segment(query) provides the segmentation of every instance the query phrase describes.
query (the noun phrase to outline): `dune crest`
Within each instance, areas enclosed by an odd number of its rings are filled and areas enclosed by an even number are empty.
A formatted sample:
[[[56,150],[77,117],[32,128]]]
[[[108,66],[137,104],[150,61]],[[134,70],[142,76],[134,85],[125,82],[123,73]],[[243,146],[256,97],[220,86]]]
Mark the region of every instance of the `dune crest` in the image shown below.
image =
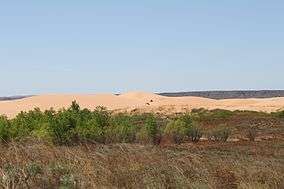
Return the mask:
[[[46,110],[52,107],[56,110],[69,107],[72,101],[76,100],[80,105],[83,108],[93,109],[98,106],[104,106],[110,110],[119,111],[129,111],[138,110],[147,112],[149,111],[165,113],[171,113],[189,111],[194,108],[218,109],[237,110],[247,110],[271,112],[284,109],[284,97],[261,99],[236,99],[216,100],[199,97],[167,97],[145,92],[129,92],[119,95],[107,94],[85,95],[75,94],[77,95],[67,94],[62,94],[40,95],[12,101],[0,101],[0,113],[8,116],[9,117],[13,117],[22,111],[28,111],[37,107],[42,110]]]
[[[147,100],[161,99],[165,98],[167,98],[160,95],[152,93],[137,91],[132,91],[134,92],[130,92],[124,93],[118,96],[120,96],[120,97],[133,99],[142,100],[142,99]]]

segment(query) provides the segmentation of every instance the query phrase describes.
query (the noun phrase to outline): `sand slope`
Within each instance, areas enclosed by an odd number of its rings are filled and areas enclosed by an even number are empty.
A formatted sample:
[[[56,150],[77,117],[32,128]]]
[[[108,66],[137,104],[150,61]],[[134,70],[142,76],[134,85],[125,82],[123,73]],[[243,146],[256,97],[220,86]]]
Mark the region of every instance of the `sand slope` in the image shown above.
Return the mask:
[[[98,106],[104,106],[110,110],[123,111],[150,111],[168,113],[188,111],[194,108],[199,108],[216,109],[216,108],[232,110],[250,110],[272,112],[270,111],[284,110],[284,97],[277,98],[257,99],[236,99],[216,100],[198,97],[165,97],[150,93],[138,92],[132,92],[119,95],[106,94],[88,95],[43,95],[35,96],[13,101],[0,101],[0,114],[4,114],[10,117],[14,117],[18,112],[31,110],[38,107],[42,110],[50,109],[52,107],[57,110],[64,107],[69,107],[72,101],[76,100],[80,105],[83,108],[93,109]]]

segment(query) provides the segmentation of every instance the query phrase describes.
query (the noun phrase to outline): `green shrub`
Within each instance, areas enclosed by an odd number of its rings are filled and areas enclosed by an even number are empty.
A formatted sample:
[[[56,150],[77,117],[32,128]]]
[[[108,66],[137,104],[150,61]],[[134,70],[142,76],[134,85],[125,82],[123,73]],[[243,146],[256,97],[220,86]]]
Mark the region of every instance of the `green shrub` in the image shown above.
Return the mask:
[[[160,129],[159,126],[159,121],[161,121],[157,116],[151,113],[143,113],[141,114],[131,114],[131,121],[133,125],[137,128],[136,138],[138,142],[145,143],[158,144],[160,143],[161,135]]]
[[[86,140],[94,140],[94,141],[103,143],[104,141],[104,127],[103,127],[99,124],[95,118],[92,119],[88,121],[84,124],[83,124],[78,127],[77,128],[76,132],[78,133],[78,137],[81,139]]]
[[[197,128],[193,128],[194,124],[192,117],[190,114],[185,114],[183,115],[182,115],[175,120],[170,121],[166,126],[165,130],[164,128],[164,133],[165,135],[170,137],[175,143],[179,144],[183,141],[188,137],[193,137],[190,139],[194,140],[192,141],[199,140],[198,137],[201,134],[199,130],[197,132]]]
[[[32,136],[38,139],[41,139],[51,142],[52,140],[50,127],[50,123],[48,122],[44,123],[42,123],[39,127],[31,132],[31,136]]]
[[[273,115],[280,118],[284,118],[284,110],[280,111],[279,111],[271,113]]]
[[[208,110],[201,108],[199,109],[194,109],[191,111],[192,117],[193,115],[194,120],[203,121],[217,120],[221,119],[225,119],[230,118],[233,114],[234,116],[234,112],[227,110],[220,109]]]
[[[53,142],[60,144],[68,144],[75,140],[76,136],[76,131],[77,121],[76,114],[75,114],[72,112],[64,110],[58,112],[51,122],[50,128],[51,132],[51,137],[52,135]]]
[[[193,121],[192,116],[190,114],[186,113],[187,114],[181,115],[178,119],[178,120],[183,121],[186,125],[190,127],[191,125],[192,127]]]
[[[109,116],[110,118],[109,112],[107,112],[105,108],[101,107],[97,107],[94,111],[95,112],[86,112],[89,110],[84,110],[80,112],[81,119],[80,124],[77,125],[76,132],[78,133],[78,137],[81,139],[86,140],[95,140],[93,141],[104,143],[105,141],[105,130],[109,124]]]
[[[215,140],[213,141],[222,142],[226,142],[228,139],[231,133],[231,132],[230,128],[224,125],[222,125],[220,126],[211,132],[210,137],[208,138]]]
[[[152,121],[149,120],[145,122],[145,126],[144,124],[137,133],[136,136],[136,140],[141,143],[146,144],[152,144],[156,145],[160,144],[161,138],[161,132],[158,127],[157,124],[157,122],[152,120]]]
[[[199,127],[195,125],[191,127],[190,128],[188,132],[188,135],[189,139],[193,142],[198,142],[202,136],[203,134]]]
[[[0,140],[3,142],[7,142],[10,138],[11,137],[10,134],[10,123],[7,118],[8,117],[2,116],[0,116]]]
[[[109,125],[110,114],[106,109],[105,107],[98,107],[93,111],[92,116],[92,118],[96,120],[97,124],[101,127],[105,127]]]
[[[216,110],[211,110],[212,115],[211,116],[215,119],[224,119],[228,118],[233,115],[233,112],[228,110],[218,109],[214,109]]]
[[[140,129],[136,134],[136,140],[140,143],[145,144],[149,143],[150,139],[151,140],[149,136],[145,127],[141,127]]]
[[[134,142],[136,139],[136,134],[138,130],[138,127],[134,124],[133,124],[131,116],[127,114],[123,113],[119,113],[119,114],[113,116],[110,120],[110,124],[106,129],[106,138],[107,142],[120,142],[127,143]]]
[[[183,121],[179,119],[177,120],[173,120],[169,122],[164,130],[164,134],[170,137],[176,144],[180,144],[185,138],[189,132],[189,128],[187,124]]]
[[[16,139],[20,139],[31,135],[32,131],[39,129],[42,125],[42,124],[47,122],[46,116],[41,112],[39,108],[35,108],[35,109],[28,112],[22,112],[17,115],[11,122],[11,133],[12,137]]]
[[[150,140],[149,142],[154,144],[155,143],[157,142],[157,138],[159,137],[158,135],[159,133],[157,132],[159,132],[156,118],[155,117],[151,115],[152,116],[150,116],[145,120],[145,124],[144,126],[146,130],[147,136],[148,136]]]

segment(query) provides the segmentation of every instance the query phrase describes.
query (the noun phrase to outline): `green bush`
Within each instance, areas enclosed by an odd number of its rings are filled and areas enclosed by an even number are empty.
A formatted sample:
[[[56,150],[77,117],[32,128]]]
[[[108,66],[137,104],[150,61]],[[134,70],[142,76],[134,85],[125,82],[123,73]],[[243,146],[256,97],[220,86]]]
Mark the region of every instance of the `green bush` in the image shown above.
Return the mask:
[[[31,132],[31,136],[36,138],[39,139],[45,140],[49,142],[52,142],[52,139],[50,127],[50,123],[48,122],[44,123],[42,123],[39,127]]]
[[[191,127],[190,128],[188,132],[188,135],[189,139],[193,142],[198,142],[202,136],[203,134],[199,127],[195,125]]]
[[[186,125],[190,127],[191,125],[192,127],[193,121],[192,116],[190,114],[186,113],[187,114],[181,115],[178,119],[178,120],[183,121]]]
[[[209,138],[215,140],[213,141],[222,142],[226,142],[231,134],[231,132],[230,128],[225,125],[220,125],[222,126],[218,126],[218,128],[217,128],[211,132]]]
[[[270,113],[273,115],[280,118],[284,118],[284,110],[282,111],[281,111]]]
[[[159,144],[161,139],[161,132],[158,126],[157,118],[153,115],[151,114],[147,114],[149,115],[143,115],[146,116],[144,121],[143,119],[143,123],[144,123],[140,128],[136,135],[136,140],[139,142],[146,144],[146,143],[155,144]]]
[[[147,131],[145,127],[141,127],[140,129],[136,134],[136,138],[137,142],[144,144],[148,144],[151,139],[149,136]]]
[[[10,132],[9,127],[10,129],[10,124],[7,118],[8,117],[2,116],[0,116],[0,139],[2,142],[6,142],[10,139],[11,135],[10,137]]]
[[[92,112],[88,112],[88,110],[85,110],[81,111],[81,118],[80,124],[77,125],[76,130],[77,133],[79,138],[85,140],[95,140],[93,141],[104,143],[105,141],[105,130],[108,126],[109,124],[109,120],[110,116],[106,109],[102,107],[98,107]],[[84,119],[82,119],[83,116]]]
[[[214,109],[216,110],[211,110],[212,115],[211,116],[216,119],[224,119],[228,118],[233,115],[233,112],[228,110],[218,109]]]
[[[109,124],[109,120],[111,115],[110,114],[106,109],[107,108],[102,107],[98,107],[93,111],[92,115],[92,119],[93,117],[100,126],[101,127],[105,127]]]
[[[194,120],[203,121],[217,120],[221,119],[221,120],[229,118],[234,115],[234,112],[227,110],[220,109],[208,110],[201,108],[199,109],[194,109],[191,111],[192,117],[193,115]]]
[[[179,119],[175,120],[173,120],[169,122],[164,130],[164,134],[168,136],[177,144],[178,144],[182,143],[189,132],[190,127],[183,121]]]
[[[144,126],[146,130],[146,132],[150,140],[150,143],[156,143],[158,135],[158,131],[159,132],[156,118],[154,116],[150,116],[145,120],[145,124]]]
[[[17,115],[11,122],[11,129],[10,129],[12,137],[16,139],[20,139],[31,135],[34,130],[41,129],[39,128],[43,125],[42,124],[47,122],[46,117],[40,110],[41,109],[37,108],[28,112],[22,112]]]
[[[133,123],[131,116],[125,113],[119,113],[119,114],[112,116],[112,118],[110,120],[110,124],[106,129],[106,141],[109,142],[120,142],[127,143],[134,142],[136,139],[136,135],[139,128],[134,124]]]
[[[94,141],[103,143],[104,141],[104,127],[103,127],[99,124],[95,118],[92,118],[92,119],[88,121],[84,124],[83,124],[78,127],[77,128],[76,132],[78,133],[78,137],[81,139],[86,140],[94,140]]]
[[[78,123],[78,117],[77,119],[78,114],[69,110],[62,110],[58,112],[51,121],[50,127],[51,135],[53,142],[59,144],[70,144],[71,142],[75,142],[76,136],[76,127]]]
[[[194,123],[191,115],[187,113],[187,114],[182,115],[180,116],[175,120],[170,121],[166,126],[165,130],[164,128],[164,133],[165,135],[170,137],[175,143],[179,144],[189,137],[193,141],[198,141],[201,136],[199,136],[201,133],[199,129],[193,127],[195,123]]]

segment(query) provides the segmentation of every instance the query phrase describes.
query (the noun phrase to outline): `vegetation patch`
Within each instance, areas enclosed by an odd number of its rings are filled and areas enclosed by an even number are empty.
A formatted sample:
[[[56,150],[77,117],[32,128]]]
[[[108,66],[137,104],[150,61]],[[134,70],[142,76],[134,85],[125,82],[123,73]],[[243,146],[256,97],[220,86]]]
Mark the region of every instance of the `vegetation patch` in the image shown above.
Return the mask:
[[[284,173],[283,160],[283,119],[280,112],[270,114],[250,111],[194,110],[189,113],[167,116],[151,113],[113,113],[102,107],[98,107],[93,110],[83,109],[74,101],[69,108],[56,111],[52,109],[45,111],[37,109],[27,112],[22,112],[12,119],[0,115],[0,188],[274,188],[284,188],[283,177]],[[269,140],[259,140],[259,139],[270,136]],[[167,144],[163,141],[169,139],[171,143]],[[227,139],[240,139],[235,142]]]

